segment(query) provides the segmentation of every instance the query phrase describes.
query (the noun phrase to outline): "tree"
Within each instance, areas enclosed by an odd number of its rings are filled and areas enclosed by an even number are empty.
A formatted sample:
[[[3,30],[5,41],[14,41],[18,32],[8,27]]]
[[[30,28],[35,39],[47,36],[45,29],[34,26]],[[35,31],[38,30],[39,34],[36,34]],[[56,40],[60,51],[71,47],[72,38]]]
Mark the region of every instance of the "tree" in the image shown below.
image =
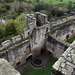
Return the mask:
[[[15,35],[16,34],[16,30],[14,21],[11,21],[7,23],[5,28],[6,34],[7,35],[13,35],[11,34]]]
[[[1,24],[0,26],[0,37],[1,39],[4,35],[5,37],[5,30],[3,26]]]
[[[24,10],[24,8],[22,4],[20,3],[19,7],[16,9],[16,12],[20,15]]]
[[[71,12],[73,8],[72,5],[72,1],[69,1],[68,6],[68,12]]]
[[[41,2],[39,1],[41,0],[36,0],[37,3]]]
[[[60,2],[63,2],[63,0],[60,0]]]
[[[54,7],[53,6],[52,0],[50,0],[50,5],[49,3],[50,7]]]

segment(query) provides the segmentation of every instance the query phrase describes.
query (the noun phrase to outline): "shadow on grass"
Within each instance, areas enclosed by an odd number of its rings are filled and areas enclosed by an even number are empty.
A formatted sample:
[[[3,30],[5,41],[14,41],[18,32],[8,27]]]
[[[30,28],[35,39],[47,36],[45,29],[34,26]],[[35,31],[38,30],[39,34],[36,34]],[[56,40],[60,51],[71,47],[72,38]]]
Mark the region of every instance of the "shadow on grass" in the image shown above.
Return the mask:
[[[58,60],[55,58],[50,58],[44,68],[40,69],[34,69],[30,66],[26,67],[23,72],[22,75],[51,75],[51,73],[52,65]]]

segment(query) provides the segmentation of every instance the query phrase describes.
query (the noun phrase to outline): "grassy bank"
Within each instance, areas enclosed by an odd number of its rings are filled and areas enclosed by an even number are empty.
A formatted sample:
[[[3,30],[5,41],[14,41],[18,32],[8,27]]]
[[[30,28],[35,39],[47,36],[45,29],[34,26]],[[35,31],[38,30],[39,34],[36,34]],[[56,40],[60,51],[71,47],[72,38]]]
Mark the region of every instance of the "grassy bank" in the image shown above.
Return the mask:
[[[56,61],[57,59],[54,58],[50,58],[45,67],[46,68],[38,69],[34,69],[30,66],[26,67],[24,70],[22,75],[51,75],[51,72],[52,66]]]
[[[59,0],[52,0],[52,2],[54,5],[59,4],[68,4],[69,1],[75,2],[74,0],[63,0],[63,2],[62,2]],[[43,1],[47,3],[50,3],[50,0],[41,0],[39,1]],[[31,0],[32,1],[34,0]],[[29,1],[29,0],[28,0],[28,1]]]

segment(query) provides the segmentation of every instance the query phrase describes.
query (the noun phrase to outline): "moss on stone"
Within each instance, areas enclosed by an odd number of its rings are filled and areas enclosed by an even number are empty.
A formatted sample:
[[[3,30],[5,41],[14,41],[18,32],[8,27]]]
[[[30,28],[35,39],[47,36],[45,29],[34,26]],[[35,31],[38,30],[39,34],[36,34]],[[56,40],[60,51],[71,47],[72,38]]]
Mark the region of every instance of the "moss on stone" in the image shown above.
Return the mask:
[[[71,20],[70,20],[64,23],[58,25],[50,28],[52,30],[56,29],[57,28],[61,27],[72,24],[74,23],[75,19]]]

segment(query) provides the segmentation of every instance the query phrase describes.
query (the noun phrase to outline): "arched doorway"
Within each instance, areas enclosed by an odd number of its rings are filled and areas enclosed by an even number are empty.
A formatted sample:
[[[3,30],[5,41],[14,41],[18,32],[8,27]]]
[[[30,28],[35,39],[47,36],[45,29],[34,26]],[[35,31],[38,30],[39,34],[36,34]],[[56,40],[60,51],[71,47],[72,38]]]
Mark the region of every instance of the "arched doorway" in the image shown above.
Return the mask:
[[[70,35],[68,34],[66,37],[66,39],[69,39]]]
[[[32,55],[31,55],[27,57],[26,60],[27,61],[31,59],[32,59]]]

